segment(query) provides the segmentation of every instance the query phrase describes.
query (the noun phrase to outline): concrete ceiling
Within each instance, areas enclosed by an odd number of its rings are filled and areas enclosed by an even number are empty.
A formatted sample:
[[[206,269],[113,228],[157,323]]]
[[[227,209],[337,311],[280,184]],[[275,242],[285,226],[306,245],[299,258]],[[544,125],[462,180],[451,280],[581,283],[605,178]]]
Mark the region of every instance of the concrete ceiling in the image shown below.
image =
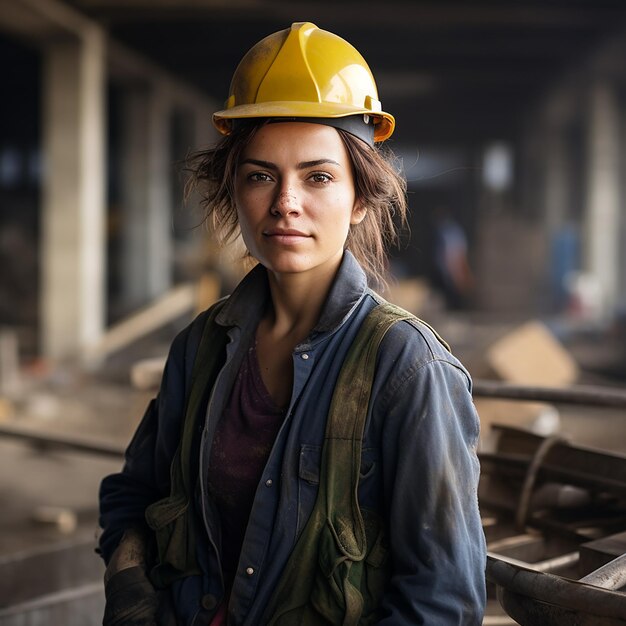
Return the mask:
[[[259,39],[296,21],[309,20],[344,37],[362,52],[375,74],[384,108],[396,115],[398,127],[421,139],[471,139],[515,135],[523,116],[547,88],[567,72],[579,66],[602,45],[625,34],[626,10],[625,0],[484,0],[480,2],[456,0],[393,0],[382,2],[329,0],[284,2],[272,0],[71,0],[75,6],[106,26],[114,37],[142,53],[221,102],[227,95],[230,77],[243,53]]]

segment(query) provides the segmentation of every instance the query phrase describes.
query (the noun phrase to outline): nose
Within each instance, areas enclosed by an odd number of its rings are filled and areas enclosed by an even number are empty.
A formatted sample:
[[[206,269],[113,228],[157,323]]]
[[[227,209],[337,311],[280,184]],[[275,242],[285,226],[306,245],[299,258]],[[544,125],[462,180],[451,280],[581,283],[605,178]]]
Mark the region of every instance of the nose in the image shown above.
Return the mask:
[[[279,189],[271,208],[272,215],[277,216],[285,216],[290,215],[292,216],[300,214],[301,210],[300,204],[293,189],[289,187],[285,188]]]

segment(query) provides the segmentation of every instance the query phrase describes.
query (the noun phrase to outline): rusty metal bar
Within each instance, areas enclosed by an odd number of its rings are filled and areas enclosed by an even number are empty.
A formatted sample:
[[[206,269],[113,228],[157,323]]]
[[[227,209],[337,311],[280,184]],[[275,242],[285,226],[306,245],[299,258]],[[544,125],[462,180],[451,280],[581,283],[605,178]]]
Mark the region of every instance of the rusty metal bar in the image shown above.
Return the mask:
[[[591,584],[604,589],[618,590],[626,586],[626,554],[618,557],[591,573],[580,579],[580,582]]]
[[[542,480],[560,482],[566,484],[570,484],[596,491],[603,491],[613,493],[620,496],[626,496],[626,477],[617,475],[613,478],[609,472],[600,470],[594,474],[591,469],[583,467],[578,471],[573,463],[561,464],[559,459],[554,458],[540,467],[539,474]],[[480,455],[483,471],[496,472],[500,470],[504,476],[521,480],[524,475],[523,471],[529,464],[529,460],[516,459],[509,457],[499,458],[494,454],[484,455]],[[609,470],[612,464],[607,463]]]
[[[586,610],[577,610],[562,606],[545,602],[538,602],[533,598],[519,594],[497,587],[497,597],[503,609],[521,626],[626,626],[626,620],[623,616],[609,617],[603,614],[598,615],[591,606]]]
[[[585,614],[591,614],[599,618],[615,619],[622,620],[626,619],[626,594],[578,581],[571,580],[547,573],[538,572],[524,567],[515,566],[500,559],[487,556],[487,579],[506,592],[524,596],[534,603],[560,607]]]
[[[626,409],[626,392],[619,389],[593,385],[580,385],[562,388],[518,385],[497,381],[482,379],[475,379],[473,385],[473,395],[477,397],[496,398],[526,401],[595,406],[614,407],[622,407]]]
[[[12,427],[0,426],[0,437],[5,437],[19,440],[35,446],[39,446],[47,448],[57,448],[70,450],[76,452],[80,452],[118,458],[124,455],[125,447],[117,444],[109,443],[64,435],[34,432],[31,430]]]
[[[562,481],[594,489],[603,489],[626,496],[626,455],[613,452],[603,452],[595,449],[572,445],[566,442],[557,442],[550,449],[538,470],[543,479]],[[503,470],[517,473],[522,465],[527,466],[543,442],[544,438],[520,429],[515,429],[508,427],[498,427],[499,435],[497,452],[483,455],[486,464],[493,463],[497,466],[501,461]]]
[[[589,528],[602,529],[605,536],[623,529],[623,511],[615,511],[614,517],[611,517],[609,512],[603,516],[592,518],[585,517],[569,522],[559,522],[552,520],[548,517],[532,517],[529,523],[530,526],[551,536],[557,536],[562,539],[571,541],[577,544],[587,542],[597,538],[585,529]]]
[[[492,558],[497,559],[517,567],[528,568],[538,572],[548,573],[563,567],[574,565],[580,561],[580,556],[578,552],[572,552],[531,563],[495,552],[490,548],[487,554]]]
[[[530,512],[531,500],[537,482],[537,478],[546,457],[555,446],[563,441],[559,436],[553,436],[545,439],[540,444],[530,460],[521,491],[516,511],[515,519],[516,525],[520,529],[524,528]]]

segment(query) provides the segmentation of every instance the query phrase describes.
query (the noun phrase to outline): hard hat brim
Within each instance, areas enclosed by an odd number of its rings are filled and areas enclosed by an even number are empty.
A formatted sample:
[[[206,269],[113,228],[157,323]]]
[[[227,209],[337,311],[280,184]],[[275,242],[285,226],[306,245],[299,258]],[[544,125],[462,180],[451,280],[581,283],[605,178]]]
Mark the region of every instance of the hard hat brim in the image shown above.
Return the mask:
[[[219,132],[223,134],[231,134],[233,119],[296,117],[303,118],[338,118],[356,115],[368,115],[374,119],[374,142],[381,142],[392,135],[395,125],[395,120],[393,116],[387,113],[378,111],[374,112],[365,108],[358,108],[351,105],[345,105],[334,103],[320,103],[285,101],[274,101],[265,103],[245,104],[222,110],[213,114],[213,123]]]

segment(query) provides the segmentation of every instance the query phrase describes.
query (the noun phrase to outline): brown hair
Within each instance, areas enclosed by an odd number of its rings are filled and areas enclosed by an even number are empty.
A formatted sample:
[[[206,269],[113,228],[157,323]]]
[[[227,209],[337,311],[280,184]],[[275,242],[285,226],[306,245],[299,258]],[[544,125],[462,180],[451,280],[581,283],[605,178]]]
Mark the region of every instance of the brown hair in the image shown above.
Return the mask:
[[[376,286],[384,286],[387,263],[386,248],[398,242],[398,229],[406,225],[407,205],[405,179],[400,175],[396,165],[396,160],[390,150],[377,146],[373,148],[344,130],[337,129],[346,148],[353,167],[356,196],[366,210],[365,218],[358,224],[351,226],[345,245],[354,255]],[[189,157],[186,168],[189,175],[185,187],[185,198],[189,197],[192,192],[197,191],[207,219],[211,220],[219,241],[224,244],[238,236],[238,224],[236,208],[234,202],[234,181],[240,156],[264,121],[258,121],[240,126],[233,133],[222,138],[214,147],[196,152]]]

